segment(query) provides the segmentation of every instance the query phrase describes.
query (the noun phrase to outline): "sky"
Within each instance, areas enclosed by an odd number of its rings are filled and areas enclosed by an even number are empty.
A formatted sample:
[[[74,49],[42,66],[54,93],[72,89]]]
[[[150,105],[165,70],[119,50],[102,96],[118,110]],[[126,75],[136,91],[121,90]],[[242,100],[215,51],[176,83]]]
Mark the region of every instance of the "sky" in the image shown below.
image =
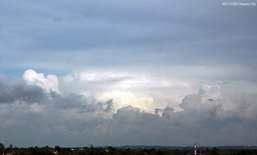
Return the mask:
[[[0,142],[7,146],[11,144],[18,147],[41,146],[88,146],[92,144],[96,146],[147,145],[184,146],[190,146],[197,142],[203,146],[240,145],[257,145],[257,19],[257,0],[230,1],[216,0],[163,0],[159,1],[149,0],[136,1],[132,0],[88,0],[84,1],[80,0],[73,1],[69,0],[22,0],[0,0]]]

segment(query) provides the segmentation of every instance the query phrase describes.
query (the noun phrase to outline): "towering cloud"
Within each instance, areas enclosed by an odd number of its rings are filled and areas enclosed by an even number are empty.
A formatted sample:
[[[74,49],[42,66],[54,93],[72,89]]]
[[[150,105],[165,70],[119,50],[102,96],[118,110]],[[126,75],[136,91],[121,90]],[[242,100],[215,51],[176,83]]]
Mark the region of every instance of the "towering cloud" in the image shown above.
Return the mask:
[[[50,74],[45,77],[43,73],[38,73],[35,71],[31,69],[28,70],[27,69],[23,75],[23,79],[27,82],[26,83],[30,85],[35,85],[40,87],[44,89],[49,92],[50,91],[52,91],[59,92],[58,85],[59,85],[59,81],[56,75],[54,75]]]
[[[168,145],[189,145],[196,140],[203,145],[248,145],[256,143],[257,128],[256,123],[256,104],[250,100],[246,100],[246,97],[238,95],[229,95],[222,93],[222,88],[218,85],[202,85],[196,94],[190,94],[185,96],[179,105],[182,110],[176,111],[172,106],[166,106],[166,108],[156,107],[156,113],[152,113],[131,105],[124,105],[117,109],[114,109],[114,104],[120,104],[111,100],[99,101],[95,98],[91,96],[86,96],[79,94],[63,94],[52,91],[45,91],[45,88],[16,81],[5,75],[0,75],[0,130],[2,141],[20,146],[43,145],[84,146],[88,143],[93,143],[97,145],[123,145],[127,144]],[[27,73],[23,75],[27,77]]]

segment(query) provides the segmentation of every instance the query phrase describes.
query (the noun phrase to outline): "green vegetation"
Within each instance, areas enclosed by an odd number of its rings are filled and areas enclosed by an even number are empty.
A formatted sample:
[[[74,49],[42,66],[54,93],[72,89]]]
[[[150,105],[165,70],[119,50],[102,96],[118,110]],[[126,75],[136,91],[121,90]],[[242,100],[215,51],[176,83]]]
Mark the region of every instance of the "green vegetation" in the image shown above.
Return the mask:
[[[9,147],[5,148],[3,144],[0,143],[0,155],[4,154],[4,155],[8,154],[19,155],[56,155],[54,154],[63,155],[194,155],[193,148],[186,148],[180,147],[183,149],[175,149],[171,150],[167,149],[157,149],[153,148],[149,149],[131,148],[114,147],[98,148],[90,148],[86,147],[80,148],[79,147],[75,148],[61,148],[60,146],[56,146],[53,148],[48,146],[42,147],[37,147],[21,148],[13,147],[11,144]],[[232,150],[234,149],[228,150],[229,149],[220,150],[217,148],[212,148],[210,149],[206,148],[202,150],[202,155],[257,155],[257,149],[252,149]],[[199,155],[199,151],[198,154]]]

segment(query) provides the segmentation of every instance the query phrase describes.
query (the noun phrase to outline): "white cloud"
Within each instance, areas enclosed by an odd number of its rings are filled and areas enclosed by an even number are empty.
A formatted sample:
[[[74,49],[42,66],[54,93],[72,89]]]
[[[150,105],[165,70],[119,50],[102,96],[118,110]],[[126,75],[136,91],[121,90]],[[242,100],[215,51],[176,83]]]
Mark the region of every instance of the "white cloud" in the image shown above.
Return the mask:
[[[74,77],[72,75],[68,75],[64,77],[63,76],[63,81],[66,83],[70,83],[74,81]]]
[[[91,73],[87,74],[89,73],[82,73],[80,76],[80,81],[92,81],[96,80],[96,74]]]
[[[59,82],[58,77],[55,75],[50,74],[45,77],[43,73],[38,73],[35,71],[31,69],[27,70],[26,70],[23,75],[23,78],[27,84],[31,85],[35,85],[40,87],[44,89],[49,92],[50,91],[60,92],[58,88]]]
[[[97,99],[101,100],[105,101],[103,100],[113,99],[114,105],[114,109],[117,110],[123,107],[129,106],[130,105],[137,108],[144,110],[148,112],[153,112],[153,107],[157,106],[154,103],[154,99],[151,97],[145,95],[133,93],[129,91],[113,91],[109,92],[106,92],[97,97]],[[162,105],[157,105],[160,106]]]
[[[205,104],[206,103],[209,101],[216,101],[222,99],[221,90],[220,86],[218,85],[211,85],[213,86],[209,85],[205,84],[206,85],[202,85],[199,91],[199,94],[198,95],[201,99],[201,103]]]
[[[192,84],[188,81],[182,79],[172,78],[165,78],[160,76],[156,76],[139,73],[133,73],[121,71],[93,71],[77,71],[62,78],[66,89],[68,88],[72,91],[82,94],[86,96],[93,96],[102,101],[113,99],[114,105],[114,109],[116,110],[125,106],[131,105],[139,108],[148,112],[152,112],[153,114],[155,108],[164,108],[168,105],[173,106],[178,106],[185,94],[190,93]]]

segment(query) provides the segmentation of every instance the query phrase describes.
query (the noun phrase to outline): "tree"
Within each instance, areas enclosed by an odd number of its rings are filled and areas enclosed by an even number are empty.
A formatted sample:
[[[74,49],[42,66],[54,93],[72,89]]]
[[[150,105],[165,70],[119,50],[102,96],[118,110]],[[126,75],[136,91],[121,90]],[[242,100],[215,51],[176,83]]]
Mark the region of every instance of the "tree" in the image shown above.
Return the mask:
[[[13,149],[13,145],[11,144],[10,143],[9,147],[12,152]]]
[[[61,147],[59,146],[55,146],[55,151],[56,149],[59,154],[61,151]]]
[[[4,144],[0,143],[0,153],[2,154],[4,151]]]

